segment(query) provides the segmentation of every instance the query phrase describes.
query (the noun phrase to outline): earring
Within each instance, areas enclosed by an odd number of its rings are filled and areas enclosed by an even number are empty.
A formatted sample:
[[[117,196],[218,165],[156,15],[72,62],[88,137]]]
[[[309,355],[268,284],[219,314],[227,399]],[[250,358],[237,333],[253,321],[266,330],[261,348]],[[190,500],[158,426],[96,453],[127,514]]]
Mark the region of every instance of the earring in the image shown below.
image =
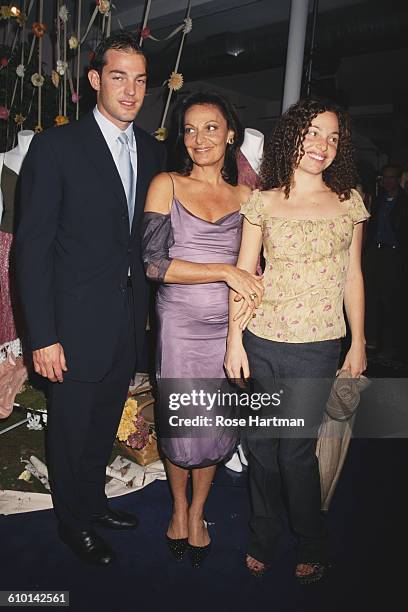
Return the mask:
[[[234,139],[235,138],[231,137],[227,140],[227,144],[232,145],[234,143]]]

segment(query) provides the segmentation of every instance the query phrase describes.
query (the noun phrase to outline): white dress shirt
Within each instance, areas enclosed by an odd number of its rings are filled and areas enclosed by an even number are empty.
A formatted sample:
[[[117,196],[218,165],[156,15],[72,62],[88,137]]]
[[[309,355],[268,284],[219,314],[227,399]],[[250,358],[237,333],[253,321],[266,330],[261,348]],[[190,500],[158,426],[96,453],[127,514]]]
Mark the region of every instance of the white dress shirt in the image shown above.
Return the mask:
[[[96,121],[103,135],[114,160],[116,166],[119,174],[120,174],[118,163],[118,160],[120,144],[117,137],[123,132],[102,114],[96,105],[93,112]],[[137,179],[137,152],[136,141],[133,129],[133,124],[131,123],[125,131],[128,138],[131,157],[131,161],[135,177],[135,186]],[[130,267],[128,270],[128,276],[130,276]]]
[[[119,173],[118,159],[120,144],[118,141],[118,136],[123,132],[102,114],[99,110],[97,106],[94,107],[94,117],[100,128],[111,153]],[[128,138],[131,157],[131,161],[135,177],[135,186],[137,181],[137,153],[136,140],[133,129],[133,124],[131,123],[126,130],[124,130]]]

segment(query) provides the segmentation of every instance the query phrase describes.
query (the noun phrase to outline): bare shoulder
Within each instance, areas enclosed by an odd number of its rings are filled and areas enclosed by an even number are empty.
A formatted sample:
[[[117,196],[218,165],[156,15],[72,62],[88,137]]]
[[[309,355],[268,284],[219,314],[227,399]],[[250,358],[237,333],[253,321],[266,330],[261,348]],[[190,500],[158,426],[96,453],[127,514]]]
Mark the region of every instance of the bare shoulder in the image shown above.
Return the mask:
[[[163,189],[165,190],[171,188],[172,191],[172,182],[171,173],[165,172],[161,172],[154,177],[151,182],[149,188],[153,188],[153,189],[158,191]]]
[[[167,172],[162,172],[155,176],[153,180],[151,181],[148,192],[145,205],[145,212],[158,212],[163,214],[167,214],[170,212],[173,195],[173,185],[171,176]]]

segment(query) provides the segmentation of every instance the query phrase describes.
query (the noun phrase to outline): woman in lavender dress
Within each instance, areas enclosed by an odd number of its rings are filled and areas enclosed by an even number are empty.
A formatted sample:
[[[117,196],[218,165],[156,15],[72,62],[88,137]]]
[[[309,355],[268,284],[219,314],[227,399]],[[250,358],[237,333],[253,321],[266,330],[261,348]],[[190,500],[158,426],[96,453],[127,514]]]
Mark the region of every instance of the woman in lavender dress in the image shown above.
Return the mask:
[[[237,185],[236,154],[242,142],[243,130],[230,103],[218,94],[196,93],[181,101],[175,113],[176,142],[172,161],[175,172],[159,174],[151,184],[146,203],[143,236],[143,255],[147,276],[160,283],[157,299],[158,336],[157,359],[157,376],[160,390],[161,383],[173,380],[185,381],[186,389],[191,389],[191,381],[199,379],[224,379],[223,356],[225,351],[228,322],[228,289],[234,289],[238,300],[244,300],[248,306],[259,304],[263,291],[261,278],[235,267],[241,236],[240,203],[246,199],[249,192],[247,187]],[[167,473],[173,497],[173,512],[166,536],[170,549],[179,560],[189,547],[192,565],[198,567],[209,549],[210,539],[204,519],[204,507],[217,464],[233,452],[237,438],[219,427],[206,428],[205,436],[191,434],[180,437],[164,435],[160,443],[166,458]],[[185,493],[190,469],[192,473],[192,499],[190,507]],[[158,411],[167,418],[169,405],[162,394]],[[195,413],[204,414],[198,407]]]

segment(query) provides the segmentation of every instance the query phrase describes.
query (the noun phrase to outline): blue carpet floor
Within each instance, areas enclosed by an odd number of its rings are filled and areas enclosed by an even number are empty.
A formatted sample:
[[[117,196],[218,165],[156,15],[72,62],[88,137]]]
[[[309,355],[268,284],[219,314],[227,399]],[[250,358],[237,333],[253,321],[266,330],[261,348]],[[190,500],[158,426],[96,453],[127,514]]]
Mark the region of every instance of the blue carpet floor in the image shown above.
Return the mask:
[[[384,609],[392,611],[407,609],[396,604],[398,582],[396,558],[398,550],[405,551],[404,532],[406,524],[406,511],[402,504],[406,475],[408,442],[404,440],[353,440],[328,517],[330,531],[333,569],[325,581],[317,585],[300,587],[293,578],[294,560],[294,543],[289,531],[283,538],[273,566],[261,579],[249,575],[244,564],[247,531],[248,503],[245,472],[237,474],[223,468],[219,468],[208,502],[207,518],[213,543],[212,553],[199,570],[192,570],[187,558],[178,564],[167,550],[164,535],[170,513],[170,502],[166,482],[158,481],[138,492],[113,500],[112,507],[137,513],[141,519],[141,526],[134,532],[103,532],[118,554],[118,561],[108,568],[92,568],[82,565],[60,542],[56,533],[56,522],[52,511],[47,511],[0,517],[0,590],[70,590],[70,610],[79,611],[118,612],[124,610],[155,612],[206,611],[210,612],[268,610],[275,612],[338,612],[371,611],[384,599]]]

